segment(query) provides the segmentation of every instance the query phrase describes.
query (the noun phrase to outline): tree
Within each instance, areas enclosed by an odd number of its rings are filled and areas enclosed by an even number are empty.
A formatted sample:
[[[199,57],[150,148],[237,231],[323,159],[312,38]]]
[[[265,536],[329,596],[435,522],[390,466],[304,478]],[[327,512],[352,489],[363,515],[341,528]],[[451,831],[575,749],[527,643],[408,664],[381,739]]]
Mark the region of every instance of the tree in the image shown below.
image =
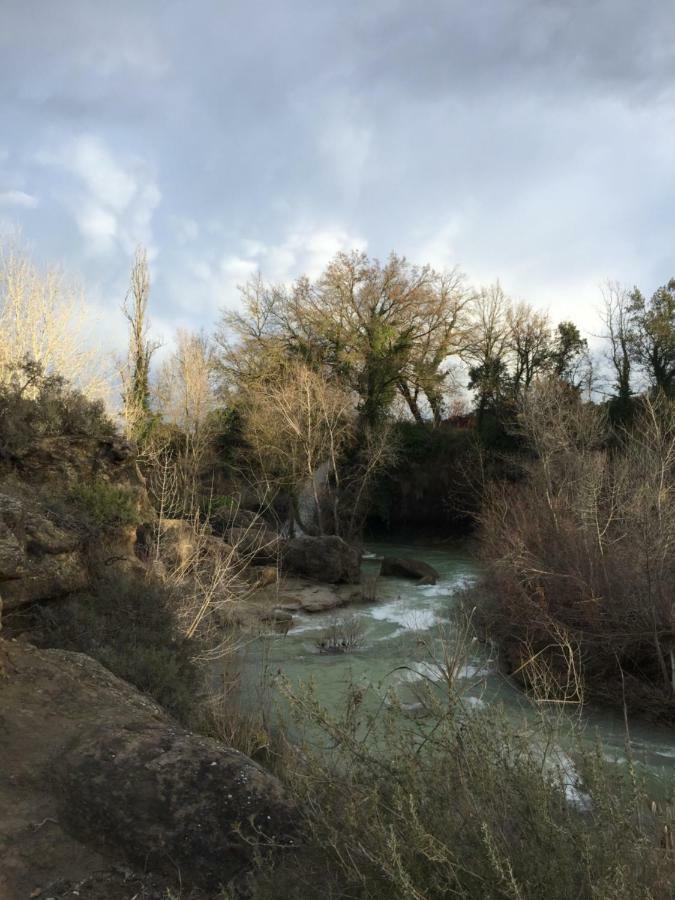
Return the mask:
[[[323,486],[330,484],[334,500],[331,527],[339,532],[338,512],[340,469],[343,454],[352,437],[353,425],[353,398],[337,383],[299,360],[286,363],[282,377],[270,382],[252,382],[247,386],[243,413],[246,440],[250,448],[249,461],[264,480],[266,487],[272,486],[287,491],[291,499],[291,531],[296,521],[304,530],[324,532],[327,526],[322,498]],[[307,515],[301,504],[302,489],[307,489],[311,497],[312,515]]]
[[[364,426],[375,426],[389,410],[398,391],[404,397],[414,418],[422,420],[421,397],[427,400],[435,420],[441,420],[443,387],[447,376],[442,364],[456,348],[461,330],[461,313],[468,299],[460,272],[438,273],[429,267],[413,267],[403,258],[393,255],[383,264],[369,260],[365,253],[338,254],[315,283],[303,277],[291,289],[265,285],[258,276],[242,290],[245,314],[224,314],[218,339],[223,352],[223,368],[237,379],[256,376],[261,349],[267,359],[297,358],[314,368],[329,372],[357,395],[360,418]]]
[[[558,324],[551,356],[553,374],[577,390],[581,387],[587,374],[587,369],[584,365],[587,360],[588,343],[586,339],[582,338],[578,328],[572,321],[564,321]]]
[[[606,330],[606,338],[609,343],[609,359],[614,375],[612,413],[618,419],[624,421],[629,417],[631,410],[631,357],[635,337],[630,314],[630,298],[626,290],[616,282],[608,281],[603,289],[603,317]]]
[[[546,313],[539,313],[527,304],[521,303],[507,311],[507,319],[509,332],[508,339],[513,361],[512,385],[516,395],[528,390],[536,376],[546,371],[550,366],[553,351],[550,321]]]
[[[81,292],[66,280],[62,272],[55,268],[40,270],[21,249],[9,246],[0,246],[0,380],[27,359],[39,364],[47,375],[59,374],[91,399],[108,399],[109,373],[103,371],[101,353],[88,339],[88,333],[95,320]]]
[[[648,302],[636,287],[631,295],[628,313],[631,324],[634,330],[632,342],[632,357],[644,370],[655,392],[661,391],[670,398],[675,395],[675,277],[655,292]]]
[[[146,249],[139,245],[136,251],[131,271],[130,286],[122,306],[123,313],[129,325],[129,344],[127,358],[121,369],[123,385],[123,409],[126,429],[128,436],[138,439],[143,437],[151,417],[150,398],[150,370],[151,358],[160,345],[148,338],[147,308],[150,289],[150,280]]]
[[[481,290],[474,298],[471,307],[472,318],[471,325],[471,333],[463,352],[463,357],[469,364],[469,388],[476,392],[477,419],[479,428],[487,411],[497,407],[509,384],[508,358],[509,352],[509,327],[508,318],[510,303],[498,282]]]
[[[203,333],[191,333],[184,329],[177,329],[175,339],[175,349],[163,363],[160,370],[155,391],[155,401],[164,419],[176,424],[185,433],[196,436],[205,428],[209,415],[216,407],[217,403],[215,394],[213,349],[207,336]]]

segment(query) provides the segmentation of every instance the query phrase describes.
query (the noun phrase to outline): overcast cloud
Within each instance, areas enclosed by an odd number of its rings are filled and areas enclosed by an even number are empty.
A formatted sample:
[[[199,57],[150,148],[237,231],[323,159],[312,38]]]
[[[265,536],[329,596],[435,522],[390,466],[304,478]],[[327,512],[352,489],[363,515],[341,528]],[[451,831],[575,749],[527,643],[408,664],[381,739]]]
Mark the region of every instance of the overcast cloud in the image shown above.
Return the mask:
[[[462,267],[475,284],[499,278],[509,294],[549,308],[556,318],[573,317],[592,332],[600,283],[609,276],[649,291],[675,274],[675,9],[671,0],[425,0],[304,0],[153,2],[145,0],[0,0],[0,224],[18,226],[41,260],[59,260],[82,277],[92,298],[107,309],[106,340],[120,339],[122,326],[117,314],[135,244],[142,241],[150,249],[154,274],[153,319],[167,334],[175,324],[210,327],[220,307],[237,302],[236,285],[259,269],[270,280],[317,273],[335,251],[359,246],[382,258],[393,249],[420,263]]]

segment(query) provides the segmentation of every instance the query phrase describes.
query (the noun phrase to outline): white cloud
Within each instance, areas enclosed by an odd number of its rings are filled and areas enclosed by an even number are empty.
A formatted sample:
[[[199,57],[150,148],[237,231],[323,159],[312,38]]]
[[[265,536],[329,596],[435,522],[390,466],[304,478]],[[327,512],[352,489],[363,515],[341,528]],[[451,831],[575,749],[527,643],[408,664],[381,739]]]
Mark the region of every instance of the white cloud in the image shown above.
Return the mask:
[[[41,165],[66,171],[72,178],[74,190],[65,185],[62,190],[65,205],[70,209],[81,234],[86,240],[88,253],[107,254],[118,248],[129,254],[139,242],[147,246],[150,259],[156,254],[152,239],[152,222],[155,211],[161,201],[162,195],[147,164],[136,157],[117,157],[101,137],[83,133],[55,150],[43,151],[36,155],[36,161]]]
[[[38,199],[34,196],[23,191],[17,190],[8,190],[10,191],[0,192],[0,206],[10,206],[19,207],[27,209],[35,209],[39,204]]]

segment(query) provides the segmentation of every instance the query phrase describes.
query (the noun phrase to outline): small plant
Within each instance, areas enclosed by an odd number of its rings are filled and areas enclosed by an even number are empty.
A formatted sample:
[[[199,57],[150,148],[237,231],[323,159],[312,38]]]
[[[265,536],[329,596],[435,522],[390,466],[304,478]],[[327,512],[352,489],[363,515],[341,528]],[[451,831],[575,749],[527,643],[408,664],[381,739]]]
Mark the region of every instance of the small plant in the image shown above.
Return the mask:
[[[362,645],[364,641],[364,628],[356,617],[351,615],[335,619],[317,640],[317,645],[321,653],[344,653],[353,651]]]
[[[71,497],[84,513],[90,525],[100,529],[113,529],[139,523],[138,514],[134,500],[129,491],[103,480],[98,480],[74,486],[71,491]]]

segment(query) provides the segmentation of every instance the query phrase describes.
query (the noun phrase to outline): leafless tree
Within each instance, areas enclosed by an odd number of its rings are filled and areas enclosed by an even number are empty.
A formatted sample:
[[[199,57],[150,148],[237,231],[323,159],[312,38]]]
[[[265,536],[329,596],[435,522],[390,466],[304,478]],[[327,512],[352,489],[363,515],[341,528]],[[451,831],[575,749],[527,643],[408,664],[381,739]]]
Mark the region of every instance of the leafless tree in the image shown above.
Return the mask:
[[[91,398],[109,400],[110,372],[106,369],[105,358],[96,346],[91,333],[96,320],[81,291],[69,282],[58,268],[41,270],[33,263],[25,252],[15,246],[0,245],[0,370],[8,372],[22,360],[28,358],[42,365],[46,373],[61,375]]]

